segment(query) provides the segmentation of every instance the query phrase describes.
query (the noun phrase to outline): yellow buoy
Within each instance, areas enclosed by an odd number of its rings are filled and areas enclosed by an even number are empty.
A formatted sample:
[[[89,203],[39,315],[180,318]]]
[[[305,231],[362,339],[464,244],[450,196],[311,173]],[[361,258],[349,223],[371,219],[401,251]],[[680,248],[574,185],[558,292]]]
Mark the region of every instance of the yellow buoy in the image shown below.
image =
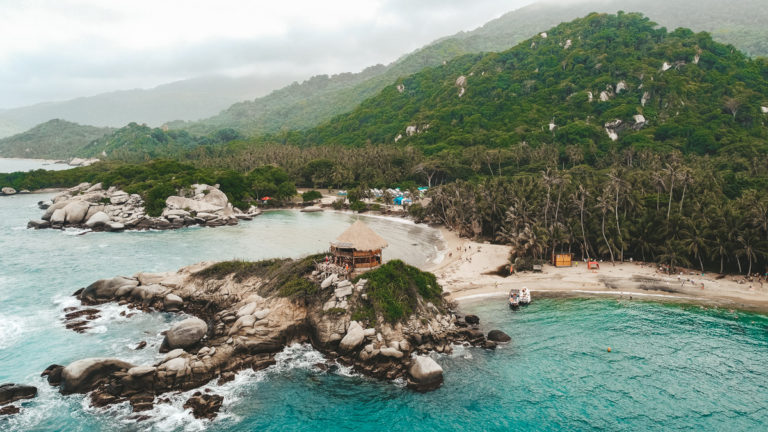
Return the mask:
[[[611,347],[608,347],[607,350],[607,352],[611,352]]]

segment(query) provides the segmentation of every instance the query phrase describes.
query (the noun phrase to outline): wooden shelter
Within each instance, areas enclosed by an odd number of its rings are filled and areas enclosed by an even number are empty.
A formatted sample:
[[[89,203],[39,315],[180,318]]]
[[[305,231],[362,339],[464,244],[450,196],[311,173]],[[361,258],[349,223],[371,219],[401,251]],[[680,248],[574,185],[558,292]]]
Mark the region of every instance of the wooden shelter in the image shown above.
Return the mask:
[[[334,264],[347,270],[351,273],[356,272],[364,272],[382,265],[382,249],[388,246],[387,242],[362,222],[358,220],[339,236],[335,241],[331,242],[331,246],[330,250]]]
[[[556,267],[572,267],[572,253],[558,253],[553,255],[553,265]]]

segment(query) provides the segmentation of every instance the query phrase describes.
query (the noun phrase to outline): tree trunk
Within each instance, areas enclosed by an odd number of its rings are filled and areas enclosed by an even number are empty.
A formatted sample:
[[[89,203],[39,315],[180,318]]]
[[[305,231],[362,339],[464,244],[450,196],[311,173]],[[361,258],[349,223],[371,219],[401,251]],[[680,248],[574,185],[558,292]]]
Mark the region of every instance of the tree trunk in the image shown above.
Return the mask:
[[[723,274],[724,268],[724,256],[721,252],[720,257],[720,274]]]
[[[736,258],[739,271],[739,275],[740,273],[741,275],[742,269],[739,256],[737,254]]]
[[[587,254],[587,258],[589,258],[589,251],[587,246],[587,242],[584,227],[584,202],[582,201],[580,208],[580,222],[583,240],[584,245],[584,249],[583,251]],[[582,258],[584,258],[583,255]]]
[[[687,182],[684,182],[684,186],[680,203],[679,214],[682,214],[683,206],[683,202],[684,200],[687,187]]]
[[[607,246],[609,250],[609,253],[611,258],[611,262],[614,263],[615,262],[614,257],[611,246],[610,245],[607,239],[605,232],[605,213],[603,213],[602,220],[602,235]]]
[[[619,244],[621,249],[620,250],[620,257],[619,255],[620,262],[623,262],[623,238],[621,230],[619,223],[618,209],[619,201],[619,188],[617,185],[616,192],[616,199],[614,209],[615,216],[617,228]]]
[[[668,208],[667,217],[667,221],[668,221],[670,217],[671,207],[674,189],[674,173],[672,176],[670,188],[670,192]]]
[[[698,254],[698,259],[700,263],[700,267],[703,274],[704,273],[704,269],[702,260],[700,254]]]

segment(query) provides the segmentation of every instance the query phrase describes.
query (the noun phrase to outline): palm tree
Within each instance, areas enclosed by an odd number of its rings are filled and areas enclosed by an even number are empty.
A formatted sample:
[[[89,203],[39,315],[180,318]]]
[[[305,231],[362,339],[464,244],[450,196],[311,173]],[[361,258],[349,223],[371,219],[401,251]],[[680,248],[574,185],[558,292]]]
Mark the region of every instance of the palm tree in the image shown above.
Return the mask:
[[[610,192],[606,189],[602,195],[597,198],[597,203],[596,208],[600,211],[602,216],[601,225],[601,232],[611,258],[611,262],[614,263],[615,261],[613,251],[608,241],[605,231],[605,220],[606,214],[611,208],[610,198],[607,196]]]
[[[686,250],[698,259],[702,273],[704,272],[704,268],[702,258],[702,254],[706,252],[708,242],[706,238],[705,232],[703,227],[706,225],[705,221],[695,221],[688,218],[685,222],[685,227],[681,230],[680,235]]]

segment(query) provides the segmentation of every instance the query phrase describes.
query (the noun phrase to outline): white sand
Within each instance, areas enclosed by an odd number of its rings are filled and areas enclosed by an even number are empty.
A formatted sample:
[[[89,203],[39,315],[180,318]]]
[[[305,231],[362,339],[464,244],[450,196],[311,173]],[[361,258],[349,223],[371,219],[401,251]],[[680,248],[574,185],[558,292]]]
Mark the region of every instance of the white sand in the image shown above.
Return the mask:
[[[425,269],[434,273],[445,290],[451,292],[451,298],[458,301],[488,297],[506,297],[511,289],[518,289],[525,286],[531,290],[534,300],[538,296],[597,296],[606,295],[659,300],[701,303],[735,308],[768,312],[768,284],[757,282],[746,282],[743,278],[731,277],[716,279],[718,275],[713,273],[700,274],[668,275],[658,272],[653,264],[623,263],[614,265],[609,262],[601,263],[601,269],[594,271],[588,270],[584,262],[576,262],[573,267],[562,268],[546,265],[541,273],[526,272],[504,277],[493,274],[500,267],[508,263],[509,246],[483,244],[460,238],[453,232],[441,229],[446,245],[445,257],[441,262]]]

